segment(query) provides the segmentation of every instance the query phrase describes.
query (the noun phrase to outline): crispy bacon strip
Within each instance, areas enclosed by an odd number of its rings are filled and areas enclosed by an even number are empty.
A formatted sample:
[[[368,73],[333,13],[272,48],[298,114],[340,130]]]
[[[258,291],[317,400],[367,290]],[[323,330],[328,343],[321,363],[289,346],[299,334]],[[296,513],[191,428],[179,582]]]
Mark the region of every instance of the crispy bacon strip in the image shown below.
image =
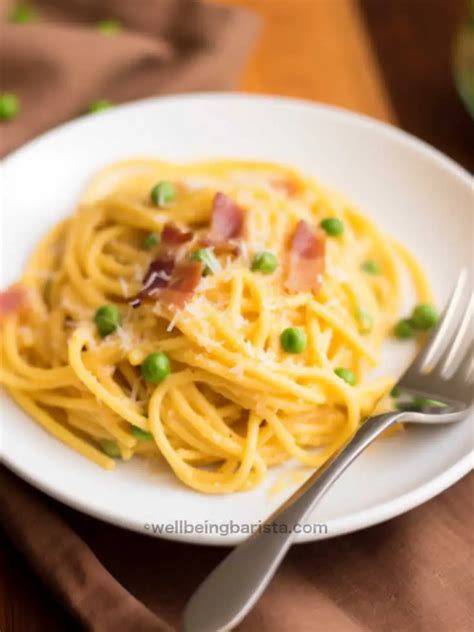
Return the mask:
[[[143,282],[144,285],[143,290],[148,288],[150,292],[155,288],[165,287],[171,276],[174,266],[174,259],[169,259],[158,258],[152,261]]]
[[[219,191],[215,196],[213,202],[211,228],[208,237],[209,242],[213,245],[221,244],[233,239],[240,237],[243,226],[244,214],[243,209],[227,196]]]
[[[214,253],[217,255],[231,255],[238,256],[241,252],[241,248],[238,242],[228,242],[226,243],[219,243],[214,246]]]
[[[290,241],[290,247],[286,287],[291,292],[296,292],[309,291],[318,292],[321,286],[325,269],[325,245],[326,237],[324,232],[320,229],[313,231],[306,221],[302,220],[298,222]]]
[[[129,303],[134,307],[138,307],[144,299],[158,300],[169,307],[182,308],[192,295],[200,281],[203,270],[203,263],[195,261],[183,261],[179,263],[175,262],[177,248],[192,239],[193,233],[189,231],[184,231],[172,223],[168,223],[164,226],[161,236],[160,256],[152,262],[145,276],[142,289]],[[205,243],[213,246],[220,251],[237,253],[238,245],[230,241],[240,236],[242,230],[244,213],[242,209],[223,193],[218,192],[214,197],[212,213],[211,228]]]
[[[0,293],[0,322],[8,315],[14,313],[18,313],[25,309],[28,303],[28,294],[26,288],[20,285],[15,285]]]
[[[136,296],[130,300],[129,304],[135,308],[140,306],[143,300],[156,298],[155,297],[160,289],[166,287],[171,277],[175,264],[174,259],[164,258],[158,258],[152,261],[144,278],[142,288]]]
[[[192,296],[201,279],[204,267],[201,262],[193,261],[184,261],[177,264],[174,270],[171,280],[167,286],[159,292],[159,301],[167,307],[181,309]]]
[[[190,231],[184,231],[172,223],[166,223],[161,234],[161,244],[166,247],[173,246],[178,246],[191,240],[194,234]]]
[[[139,307],[144,300],[150,299],[154,300],[158,297],[159,291],[168,286],[175,266],[175,262],[176,252],[181,245],[189,241],[193,238],[193,232],[183,230],[170,222],[164,225],[161,235],[160,249],[158,257],[151,263],[143,280],[143,285],[138,294],[129,301],[130,305],[135,308]]]
[[[210,239],[206,238],[204,239],[200,239],[198,243],[200,247],[205,247],[203,248],[212,247],[215,255],[231,255],[238,256],[241,252],[241,247],[239,243],[235,241],[223,242],[214,244]]]

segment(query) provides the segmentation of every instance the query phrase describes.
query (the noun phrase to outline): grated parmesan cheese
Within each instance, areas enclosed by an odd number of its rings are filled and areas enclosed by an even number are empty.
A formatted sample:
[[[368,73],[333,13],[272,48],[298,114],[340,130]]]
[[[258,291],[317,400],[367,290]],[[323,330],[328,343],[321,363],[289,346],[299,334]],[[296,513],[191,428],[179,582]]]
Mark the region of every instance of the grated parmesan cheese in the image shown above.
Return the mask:
[[[152,271],[146,283],[142,286],[142,291],[146,291],[147,290],[154,284],[157,279],[160,279],[165,281],[169,281],[171,277],[170,275],[166,274],[166,272],[161,270],[159,271]]]
[[[245,265],[249,265],[250,261],[249,251],[248,248],[247,244],[245,240],[241,240],[240,245],[241,253],[241,257]]]
[[[130,394],[130,398],[134,403],[138,403],[138,398],[137,400],[138,394],[138,390],[140,381],[140,377],[133,382],[133,385]]]
[[[119,276],[118,281],[121,288],[122,294],[124,298],[128,298],[129,294],[128,285],[124,278]]]
[[[119,339],[121,349],[125,352],[129,352],[132,348],[132,338],[129,332],[123,327],[117,327],[116,334]]]
[[[143,271],[140,265],[136,263],[134,266],[134,279],[138,282],[142,282],[143,276]]]
[[[210,183],[211,179],[202,177],[201,178],[195,177],[189,177],[184,180],[185,187],[192,191],[202,189],[207,187]]]
[[[231,372],[237,376],[235,377],[242,378],[244,377],[245,368],[241,365],[236,365],[228,370]]]
[[[178,311],[176,311],[169,323],[166,329],[167,332],[172,332],[180,316],[180,312]]]
[[[341,268],[336,266],[329,261],[327,261],[326,266],[326,273],[331,277],[337,281],[341,282],[345,282],[349,281],[349,277],[345,270],[341,269]]]

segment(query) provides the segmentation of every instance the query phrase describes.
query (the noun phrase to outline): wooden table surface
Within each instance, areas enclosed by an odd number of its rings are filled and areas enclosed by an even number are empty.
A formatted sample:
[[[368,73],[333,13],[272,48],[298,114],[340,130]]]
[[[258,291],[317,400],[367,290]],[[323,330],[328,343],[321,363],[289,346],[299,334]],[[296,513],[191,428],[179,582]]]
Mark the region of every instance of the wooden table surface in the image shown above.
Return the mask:
[[[252,57],[243,74],[241,89],[253,92],[261,92],[302,97],[343,106],[385,120],[392,121],[441,149],[469,169],[474,169],[474,126],[457,97],[452,80],[450,57],[452,38],[467,3],[462,0],[359,0],[275,0],[218,0],[223,2],[248,6],[261,14],[263,21],[261,36]],[[0,533],[0,631],[5,632],[53,632],[57,630],[73,631],[78,627],[55,601],[5,538]],[[90,528],[100,530],[103,525],[91,519]]]

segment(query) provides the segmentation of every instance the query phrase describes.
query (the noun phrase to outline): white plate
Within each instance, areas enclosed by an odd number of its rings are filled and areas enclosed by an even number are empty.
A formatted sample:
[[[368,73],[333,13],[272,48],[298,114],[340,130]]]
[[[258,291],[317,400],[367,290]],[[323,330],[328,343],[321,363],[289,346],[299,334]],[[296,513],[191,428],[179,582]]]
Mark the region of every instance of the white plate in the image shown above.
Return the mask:
[[[467,172],[429,146],[392,127],[338,109],[288,99],[237,95],[206,94],[145,100],[76,120],[45,134],[7,158],[3,164],[2,256],[1,287],[17,278],[28,253],[48,227],[71,212],[86,182],[98,169],[110,162],[139,154],[179,161],[216,157],[233,157],[279,161],[299,167],[340,189],[417,254],[428,273],[439,301],[443,303],[462,265],[471,265],[473,192]],[[185,520],[208,533],[163,533],[164,537],[206,544],[234,544],[245,536],[225,532],[231,524],[255,523],[267,516],[290,493],[295,482],[278,493],[270,492],[293,464],[272,471],[264,485],[254,491],[217,497],[199,494],[182,486],[167,469],[152,471],[139,460],[121,465],[113,472],[105,472],[52,438],[2,394],[1,399],[2,424],[1,451],[7,466],[38,488],[85,513],[142,533],[151,533],[150,523],[173,524],[175,520]],[[433,497],[462,477],[471,468],[471,425],[469,421],[443,428],[410,428],[407,432],[373,445],[339,480],[307,523],[327,524],[327,534],[301,533],[299,541],[338,535],[372,525],[402,513]],[[399,370],[413,349],[400,343],[389,350],[383,368]]]

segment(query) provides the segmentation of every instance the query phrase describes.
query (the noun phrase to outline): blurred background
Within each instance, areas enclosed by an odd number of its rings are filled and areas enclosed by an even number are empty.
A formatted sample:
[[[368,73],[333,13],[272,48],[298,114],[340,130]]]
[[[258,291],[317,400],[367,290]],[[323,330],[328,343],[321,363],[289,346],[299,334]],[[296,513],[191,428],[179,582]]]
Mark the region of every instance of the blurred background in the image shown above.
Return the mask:
[[[4,155],[46,129],[87,112],[93,113],[133,98],[176,91],[226,89],[300,97],[348,108],[395,124],[430,143],[470,170],[474,170],[474,1],[462,0],[212,0],[43,0],[22,3],[0,0],[0,139]],[[75,629],[69,618],[0,531],[0,629],[19,631]],[[63,507],[52,503],[114,571],[118,561],[112,553],[114,542],[125,544],[132,536]],[[156,542],[156,548],[175,545],[179,559],[185,559],[184,546]],[[211,568],[214,552],[205,563]]]
[[[1,93],[20,92],[23,114],[30,117],[27,132],[11,131],[21,121],[0,125],[0,135],[4,135],[4,153],[44,129],[81,113],[89,104],[79,102],[78,86],[92,78],[86,66],[107,61],[109,51],[118,50],[115,56],[110,52],[109,67],[121,78],[120,85],[104,72],[102,82],[110,94],[96,94],[99,108],[111,99],[118,102],[151,94],[202,89],[230,89],[295,96],[338,105],[393,122],[438,147],[471,170],[474,166],[473,127],[468,108],[474,113],[474,0],[204,0],[140,0],[132,2],[123,0],[1,0],[0,11],[5,33],[0,40],[2,58]],[[223,11],[244,8],[259,16],[257,29],[251,27],[246,15],[211,12],[211,4]],[[194,56],[194,64],[168,64],[171,71],[165,74],[167,55],[177,52],[184,58]],[[157,82],[138,85],[139,79],[131,80],[132,69],[142,76],[156,67]],[[70,92],[75,93],[74,107],[60,111],[58,99],[66,103]],[[199,65],[206,53],[213,61],[213,67]],[[109,38],[108,49],[96,41],[100,34]],[[61,81],[46,83],[59,68]],[[120,59],[122,74],[117,73],[117,55]],[[86,55],[96,49],[95,61]],[[81,66],[74,54],[85,57]],[[131,62],[124,70],[128,53]]]
[[[362,61],[345,55],[344,50],[354,52],[357,48],[347,38],[358,36],[361,43],[367,36],[377,69],[365,69],[369,72],[379,72],[396,121],[399,126],[438,147],[472,171],[474,167],[474,124],[467,111],[468,103],[474,116],[474,2],[466,0],[356,0],[349,2],[334,0],[221,0],[231,4],[248,6],[264,17],[264,30],[241,84],[242,89],[259,93],[264,84],[268,91],[283,95],[300,96],[364,111],[367,107],[366,95],[358,91],[344,93],[345,104],[341,103],[341,85],[336,85],[339,79],[337,63],[356,66]],[[321,68],[318,57],[322,49],[328,54],[328,46],[340,51],[332,53],[330,66]],[[275,47],[282,47],[286,54],[278,57],[279,65],[272,63]],[[465,100],[463,105],[457,88],[462,86]],[[357,28],[359,17],[364,34]],[[359,79],[360,67],[354,74]]]

